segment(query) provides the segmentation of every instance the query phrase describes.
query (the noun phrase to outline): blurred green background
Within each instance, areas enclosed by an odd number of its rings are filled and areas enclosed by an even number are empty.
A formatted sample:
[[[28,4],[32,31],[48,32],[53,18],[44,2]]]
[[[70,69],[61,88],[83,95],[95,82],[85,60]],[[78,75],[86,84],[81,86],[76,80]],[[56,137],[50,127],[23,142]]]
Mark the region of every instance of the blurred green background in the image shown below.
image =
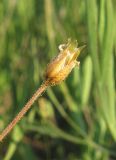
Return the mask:
[[[79,58],[81,62],[80,69],[76,68],[72,71],[70,75],[64,82],[57,86],[48,89],[37,101],[32,108],[0,145],[0,160],[116,160],[116,73],[116,15],[116,0],[1,0],[0,3],[0,133],[15,116],[35,91],[41,84],[44,78],[45,69],[51,58],[52,58],[58,54],[58,48],[59,44],[66,43],[68,38],[77,39],[79,45],[87,44],[87,48],[82,53]]]

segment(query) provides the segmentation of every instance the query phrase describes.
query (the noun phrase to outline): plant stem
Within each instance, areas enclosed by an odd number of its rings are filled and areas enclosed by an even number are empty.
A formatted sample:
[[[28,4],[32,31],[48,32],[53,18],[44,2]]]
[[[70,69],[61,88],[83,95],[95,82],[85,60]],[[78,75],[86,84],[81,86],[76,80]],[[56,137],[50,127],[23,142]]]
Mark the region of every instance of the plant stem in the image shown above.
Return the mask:
[[[46,90],[49,85],[48,81],[45,81],[40,87],[39,89],[38,87],[38,89],[33,95],[30,99],[22,109],[17,115],[11,122],[3,131],[0,135],[0,141],[2,141],[13,128],[21,119],[31,107],[32,105],[39,96]]]

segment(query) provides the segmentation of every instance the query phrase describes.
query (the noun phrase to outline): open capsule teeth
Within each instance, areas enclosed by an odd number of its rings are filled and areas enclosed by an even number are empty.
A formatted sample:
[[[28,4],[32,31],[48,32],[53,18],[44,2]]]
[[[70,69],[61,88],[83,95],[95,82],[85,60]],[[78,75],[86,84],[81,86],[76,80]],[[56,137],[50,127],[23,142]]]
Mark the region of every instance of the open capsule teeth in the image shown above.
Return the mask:
[[[78,48],[81,52],[86,46],[87,45],[85,45],[82,46]]]

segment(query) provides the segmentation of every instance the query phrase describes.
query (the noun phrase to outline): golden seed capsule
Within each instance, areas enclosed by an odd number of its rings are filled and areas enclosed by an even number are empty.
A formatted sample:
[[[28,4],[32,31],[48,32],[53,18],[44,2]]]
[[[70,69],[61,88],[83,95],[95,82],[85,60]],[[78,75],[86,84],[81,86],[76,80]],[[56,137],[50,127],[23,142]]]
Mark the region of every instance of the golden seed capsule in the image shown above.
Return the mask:
[[[55,85],[59,83],[65,79],[69,74],[75,66],[76,65],[80,66],[79,65],[80,62],[79,62],[76,60],[78,57],[81,51],[85,46],[85,45],[78,48],[77,47],[77,43],[76,39],[75,41],[68,40],[68,43],[67,44],[63,44],[59,46],[60,53],[48,64],[46,71],[46,80],[48,80],[50,84],[51,85]]]

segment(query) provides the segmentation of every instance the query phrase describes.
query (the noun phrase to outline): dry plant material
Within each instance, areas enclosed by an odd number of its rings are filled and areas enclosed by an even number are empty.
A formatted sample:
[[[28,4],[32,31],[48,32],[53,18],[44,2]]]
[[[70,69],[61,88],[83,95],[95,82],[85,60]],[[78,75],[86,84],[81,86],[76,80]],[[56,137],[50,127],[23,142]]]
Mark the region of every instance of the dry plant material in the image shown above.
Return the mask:
[[[0,141],[2,141],[13,128],[21,119],[31,107],[32,105],[37,99],[49,86],[56,85],[63,81],[69,74],[76,65],[79,67],[80,62],[78,61],[77,60],[78,57],[81,51],[85,46],[85,45],[78,48],[77,47],[77,40],[73,41],[70,39],[69,39],[67,44],[63,44],[59,45],[59,49],[60,53],[47,65],[47,67],[45,75],[45,80],[38,90],[37,90],[26,104],[13,120],[11,122],[3,131],[0,135]]]

